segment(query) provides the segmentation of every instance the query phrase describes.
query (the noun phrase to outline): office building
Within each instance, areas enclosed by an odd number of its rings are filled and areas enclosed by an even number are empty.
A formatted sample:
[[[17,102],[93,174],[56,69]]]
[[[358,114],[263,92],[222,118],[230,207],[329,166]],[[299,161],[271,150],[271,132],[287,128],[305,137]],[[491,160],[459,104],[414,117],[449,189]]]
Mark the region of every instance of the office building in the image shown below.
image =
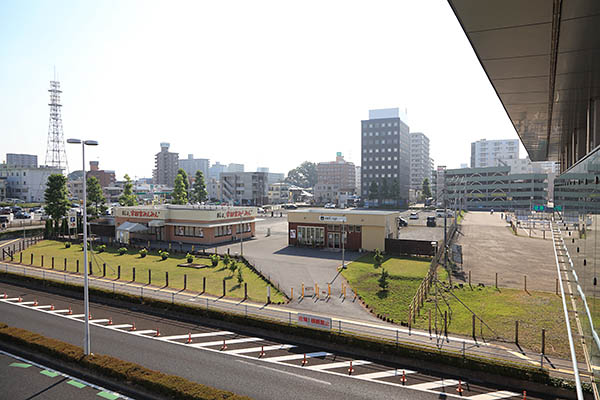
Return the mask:
[[[161,185],[173,186],[179,167],[179,158],[178,153],[169,152],[170,144],[163,142],[161,145],[161,151],[155,155],[155,168],[153,171],[153,183]]]
[[[422,186],[424,179],[431,180],[431,169],[430,148],[430,140],[426,135],[420,132],[410,132],[410,188],[418,192],[422,190]]]
[[[368,205],[389,203],[398,206],[407,206],[410,172],[410,145],[409,128],[407,124],[401,120],[398,107],[393,109],[369,110],[369,120],[361,120],[361,179],[363,198],[368,199]],[[396,190],[381,190],[387,188],[396,187]],[[372,189],[377,189],[377,192],[372,192]]]
[[[353,194],[355,191],[356,180],[355,175],[356,171],[354,163],[345,161],[341,152],[337,152],[335,161],[327,162],[321,162],[317,164],[317,183],[314,188],[315,201],[319,204],[332,203],[338,203],[340,193],[349,194]]]
[[[519,159],[519,146],[518,139],[496,140],[490,140],[483,139],[471,143],[471,168],[491,167],[496,165],[498,160],[504,160]]]
[[[86,176],[89,180],[90,177],[96,177],[99,183],[102,188],[112,186],[116,183],[115,171],[111,170],[99,170],[99,161],[90,161],[90,170],[86,172]]]
[[[38,162],[37,155],[6,153],[6,164],[10,166],[17,167],[34,167],[34,168],[38,166]]]
[[[361,187],[362,189],[361,182],[361,167],[359,166],[355,166],[355,194],[359,196],[363,195],[362,194]]]
[[[67,186],[68,196],[70,200],[77,201],[83,200],[83,180],[79,179],[75,180],[68,180],[67,182]]]
[[[229,163],[226,169],[226,172],[234,172],[232,173],[239,172],[244,172],[244,164]]]
[[[0,176],[0,201],[4,201],[6,199],[6,195],[7,179],[6,177]]]
[[[6,178],[6,193],[5,195],[7,199],[19,199],[28,202],[43,202],[48,178],[52,174],[63,174],[63,169],[45,166],[35,167],[15,167],[4,164],[0,164],[0,178]]]
[[[436,205],[442,205],[446,188],[445,186],[445,182],[446,166],[438,166],[433,176],[431,187],[432,191],[432,196]]]
[[[208,198],[211,201],[221,201],[222,195],[221,189],[221,185],[219,180],[212,178],[207,179],[205,182]]]
[[[268,179],[266,173],[254,172],[225,172],[220,174],[219,180],[221,187],[221,197],[222,201],[235,205],[246,205],[261,206],[268,203]]]
[[[290,191],[291,185],[287,183],[283,182],[279,182],[275,183],[269,184],[268,195],[268,204],[282,204],[289,203],[291,199],[290,198]]]
[[[219,180],[220,176],[221,173],[226,172],[226,171],[227,166],[219,163],[221,162],[216,162],[216,163],[210,166],[209,169],[209,178]]]
[[[183,169],[187,174],[190,179],[194,179],[195,175],[198,170],[202,171],[206,182],[209,175],[209,159],[204,159],[200,158],[198,159],[194,159],[193,154],[188,154],[188,159],[179,159],[179,168]]]

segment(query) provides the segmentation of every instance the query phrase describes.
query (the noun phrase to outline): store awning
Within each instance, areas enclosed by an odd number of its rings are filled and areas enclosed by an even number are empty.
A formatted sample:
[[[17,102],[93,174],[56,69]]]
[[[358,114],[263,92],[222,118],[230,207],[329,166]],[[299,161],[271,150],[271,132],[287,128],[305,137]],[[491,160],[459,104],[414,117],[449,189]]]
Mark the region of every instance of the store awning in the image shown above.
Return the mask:
[[[122,224],[115,229],[118,231],[126,231],[131,233],[147,231],[148,229],[149,228],[142,224],[129,222],[127,221]]]
[[[148,222],[148,226],[151,227],[161,227],[165,226],[165,221],[163,220],[152,220]]]
[[[241,223],[252,223],[264,220],[262,219],[255,218],[251,219],[245,220],[239,221],[240,220],[226,222],[216,223],[193,223],[171,222],[167,222],[166,225],[171,226],[184,226],[191,227],[208,228],[212,228],[216,227],[234,225],[238,225]]]

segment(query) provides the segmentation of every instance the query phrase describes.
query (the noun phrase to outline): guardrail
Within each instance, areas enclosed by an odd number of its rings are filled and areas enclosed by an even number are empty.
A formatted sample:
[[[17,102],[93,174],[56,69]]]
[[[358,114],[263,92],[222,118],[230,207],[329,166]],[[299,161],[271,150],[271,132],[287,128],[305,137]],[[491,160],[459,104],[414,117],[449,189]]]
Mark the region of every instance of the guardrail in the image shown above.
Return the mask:
[[[0,226],[4,226],[6,228],[19,228],[31,226],[44,226],[46,221],[42,220],[32,219],[20,219],[18,220],[14,220],[0,224]]]
[[[442,332],[429,332],[388,325],[382,325],[358,321],[351,321],[341,318],[319,315],[315,315],[319,317],[331,318],[331,329],[333,333],[348,335],[363,339],[375,340],[398,346],[407,345],[443,355],[456,355],[484,360],[494,360],[518,367],[538,365],[540,369],[569,377],[568,371],[560,370],[560,366],[568,365],[568,361],[561,362],[557,359],[552,359],[559,367],[555,370],[547,367],[548,363],[541,363],[543,354],[529,353],[535,359],[513,352],[506,351],[506,347],[474,338],[470,339],[450,335],[445,337]],[[291,326],[299,326],[299,315],[307,313],[270,305],[262,305],[241,300],[219,298],[189,291],[166,287],[162,288],[128,282],[122,282],[89,275],[89,287],[115,293],[120,293],[186,305],[191,305],[208,310],[214,310],[246,317],[254,317],[264,320],[287,324]],[[67,284],[83,285],[83,274],[50,270],[45,268],[5,263],[0,263],[0,272],[14,274]]]

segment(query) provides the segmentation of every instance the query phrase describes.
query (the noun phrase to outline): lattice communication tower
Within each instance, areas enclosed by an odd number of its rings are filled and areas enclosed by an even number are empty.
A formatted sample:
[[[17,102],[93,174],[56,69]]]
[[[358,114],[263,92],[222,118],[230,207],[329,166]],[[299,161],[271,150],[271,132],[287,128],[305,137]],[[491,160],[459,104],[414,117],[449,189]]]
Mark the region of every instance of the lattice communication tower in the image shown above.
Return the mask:
[[[50,100],[49,104],[50,110],[48,135],[47,144],[47,149],[45,161],[45,165],[63,169],[68,172],[68,167],[65,146],[65,142],[62,123],[61,111],[62,105],[60,101],[60,97],[62,92],[60,89],[60,83],[55,76],[55,80],[50,81],[50,88],[48,91],[50,94]]]

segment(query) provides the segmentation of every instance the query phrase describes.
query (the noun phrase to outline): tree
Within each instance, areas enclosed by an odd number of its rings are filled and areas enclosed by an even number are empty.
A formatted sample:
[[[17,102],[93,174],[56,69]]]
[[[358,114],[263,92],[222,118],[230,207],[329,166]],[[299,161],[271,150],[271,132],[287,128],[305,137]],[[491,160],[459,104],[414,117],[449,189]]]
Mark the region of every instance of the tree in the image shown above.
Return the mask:
[[[106,200],[103,194],[102,189],[96,177],[92,176],[87,179],[87,185],[86,189],[87,193],[88,215],[98,216],[106,211]]]
[[[125,181],[123,192],[121,196],[119,197],[119,201],[120,205],[125,206],[133,206],[138,204],[137,199],[132,189],[133,185],[129,176],[126,173],[124,177],[126,181]]]
[[[242,274],[242,270],[240,267],[238,270],[237,277],[238,285],[241,285],[244,281],[244,279]]]
[[[422,187],[422,196],[425,198],[429,198],[433,195],[431,193],[429,180],[430,179],[426,178],[423,180]]]
[[[182,175],[184,184],[185,190],[188,196],[188,198],[190,197],[189,178],[185,170],[181,168],[180,167],[177,173],[178,175]]]
[[[229,270],[230,270],[232,275],[233,275],[238,267],[237,263],[236,261],[232,259],[229,264]]]
[[[206,189],[204,178],[202,171],[198,170],[195,175],[195,179],[192,186],[191,199],[194,202],[198,202],[200,203],[206,201],[208,196]]]
[[[374,181],[372,181],[369,188],[368,197],[369,200],[374,200],[378,198],[379,196],[379,192],[377,183]]]
[[[317,182],[317,171],[316,164],[312,162],[306,161],[299,166],[294,169],[290,170],[287,177],[285,181],[290,184],[305,188],[314,187]]]
[[[55,228],[54,233],[59,232],[59,221],[66,216],[70,206],[70,203],[68,197],[67,184],[67,178],[61,174],[53,174],[48,177],[44,198],[46,203],[45,208],[46,213],[53,219]]]
[[[389,283],[388,278],[389,280],[389,273],[383,268],[380,276],[378,280],[378,284],[380,288],[384,291],[388,289]]]
[[[171,196],[172,198],[172,203],[182,205],[187,203],[187,192],[185,188],[184,179],[181,174],[177,174],[174,185],[174,189]]]
[[[384,259],[384,257],[380,250],[376,248],[375,253],[373,259],[375,268],[379,268],[382,264]]]

